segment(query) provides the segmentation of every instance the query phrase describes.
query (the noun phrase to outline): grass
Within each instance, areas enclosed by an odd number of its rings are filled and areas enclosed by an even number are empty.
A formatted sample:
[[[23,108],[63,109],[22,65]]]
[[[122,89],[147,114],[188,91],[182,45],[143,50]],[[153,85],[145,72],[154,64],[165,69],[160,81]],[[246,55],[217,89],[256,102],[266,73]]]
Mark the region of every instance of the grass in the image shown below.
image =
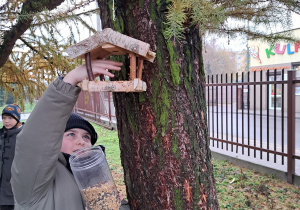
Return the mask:
[[[98,140],[96,144],[96,145],[100,144],[106,147],[105,152],[107,160],[108,163],[114,180],[117,188],[120,193],[126,198],[126,189],[124,181],[124,176],[123,169],[121,165],[120,155],[119,142],[118,138],[117,131],[112,131],[104,128],[93,123],[92,123],[95,129],[98,134]]]
[[[222,161],[213,159],[214,175],[216,182],[217,193],[220,209],[239,209],[243,210],[252,209],[300,209],[300,187],[295,186],[278,179],[274,175],[268,176],[242,167],[236,166],[226,161]],[[121,194],[126,197],[126,190],[124,182],[124,177],[120,159],[120,154],[117,131],[108,130],[95,124],[93,124],[99,136],[97,144],[105,145],[106,149],[106,156],[114,179],[117,187]]]
[[[226,161],[213,160],[214,170],[214,175],[216,183],[218,199],[221,209],[300,209],[300,188],[278,179],[273,175],[268,176],[251,170],[234,165]]]

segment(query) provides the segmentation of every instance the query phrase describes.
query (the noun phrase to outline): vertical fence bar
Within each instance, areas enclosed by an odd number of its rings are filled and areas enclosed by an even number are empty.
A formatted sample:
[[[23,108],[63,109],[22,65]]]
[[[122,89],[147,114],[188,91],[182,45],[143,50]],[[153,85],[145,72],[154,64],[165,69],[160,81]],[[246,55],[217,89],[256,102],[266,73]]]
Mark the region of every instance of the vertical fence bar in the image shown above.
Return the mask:
[[[112,127],[111,124],[111,118],[112,120],[111,115],[111,103],[110,102],[111,92],[107,92],[108,96],[108,100],[109,112],[109,126]]]
[[[276,80],[277,75],[277,71],[275,68],[274,72],[275,76],[274,74],[274,83],[275,81],[274,86],[274,119],[273,117],[274,121],[274,151],[276,151],[276,114],[277,106],[276,102],[277,98],[276,96],[277,92],[276,88],[277,88],[276,82],[277,78]],[[276,154],[274,154],[274,163],[276,163]]]
[[[284,84],[282,84],[282,95],[281,100],[282,104],[281,111],[281,151],[283,154],[285,146],[284,143]],[[282,69],[282,81],[284,81],[284,69]],[[284,156],[282,156],[282,165],[284,165]]]
[[[94,115],[94,119],[96,122],[97,118],[96,109],[98,101],[96,103],[96,100],[95,101],[94,99],[92,104],[93,104],[92,108]],[[96,99],[95,95],[98,94],[94,92],[93,94],[92,92],[93,97],[91,98]]]
[[[231,73],[231,140],[233,143],[233,73]],[[231,144],[231,152],[233,152],[233,144]]]
[[[248,145],[250,145],[250,99],[249,101],[250,97],[249,99],[250,95],[249,97],[250,93],[250,86],[248,83],[247,101],[247,111],[248,119],[247,117],[248,121]],[[247,75],[247,80],[249,84],[250,81],[250,73],[248,70]],[[248,156],[250,156],[250,148],[248,148]]]
[[[214,86],[212,86],[212,136],[215,137],[214,132],[214,96],[215,98],[214,91]],[[212,75],[212,84],[214,84],[214,75]],[[214,139],[213,141],[213,148],[214,146]]]
[[[238,73],[236,73],[236,143],[238,143],[238,101],[239,97],[238,92]],[[236,144],[236,153],[238,153],[238,147]]]
[[[287,104],[288,108],[287,129],[288,136],[287,145],[288,149],[287,172],[287,182],[291,184],[293,184],[295,171],[295,158],[294,160],[293,156],[295,153],[295,83],[292,82],[295,80],[295,71],[288,71],[288,85],[287,89],[289,90],[287,96],[288,100]]]
[[[262,84],[260,84],[260,148],[262,148]],[[260,82],[262,82],[262,71],[260,71]],[[260,159],[262,159],[262,152],[260,149]]]
[[[269,98],[270,98],[269,96],[270,92],[269,88],[270,86],[271,85],[267,84],[267,148],[269,151],[269,110],[270,102]],[[269,81],[269,68],[267,71],[267,81]],[[267,151],[267,161],[269,161],[269,154]]]
[[[228,141],[228,87],[226,84],[226,140]],[[226,83],[227,85],[228,83],[228,73],[226,73]],[[228,142],[226,144],[226,151],[228,151]]]
[[[218,106],[219,102],[218,104],[219,92],[219,86],[216,86],[216,114],[217,126],[216,124],[217,128],[217,138],[219,138],[219,117],[218,113],[219,115],[218,111],[219,113]],[[216,84],[219,84],[218,73],[216,76]],[[219,141],[217,141],[217,148],[219,148]]]
[[[221,90],[221,137],[222,141],[224,139],[223,136],[223,86],[220,86]],[[221,85],[223,82],[223,74],[221,74]],[[223,149],[223,141],[221,144],[221,148]]]
[[[207,114],[208,128],[208,132],[209,136],[211,136],[210,129],[211,125],[210,127],[210,93],[209,95],[210,90],[210,86],[206,86],[207,94],[207,105],[208,103],[207,108]],[[209,75],[207,75],[207,84],[211,84],[209,82]]]
[[[256,147],[256,84],[254,84],[254,101],[253,99],[254,103],[254,147]],[[253,79],[255,83],[256,81],[256,71],[254,71],[254,79]],[[256,150],[254,150],[254,158],[256,158]]]
[[[241,101],[242,102],[241,104],[242,108],[241,106],[242,110],[242,143],[244,146],[244,83],[243,85],[244,81],[244,72],[242,72],[242,83],[241,96],[242,94]],[[244,147],[242,147],[242,154],[244,154]]]

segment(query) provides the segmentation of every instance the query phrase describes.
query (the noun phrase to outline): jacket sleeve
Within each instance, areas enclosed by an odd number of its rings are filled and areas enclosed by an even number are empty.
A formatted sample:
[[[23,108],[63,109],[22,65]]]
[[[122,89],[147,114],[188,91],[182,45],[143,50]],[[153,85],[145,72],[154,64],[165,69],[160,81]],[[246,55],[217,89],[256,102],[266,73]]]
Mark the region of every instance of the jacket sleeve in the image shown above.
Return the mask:
[[[62,143],[62,139],[66,124],[70,114],[75,104],[81,89],[64,82],[58,78],[46,89],[46,90],[34,108],[22,130],[17,137],[17,140],[14,160],[12,166],[12,177],[11,181],[15,199],[19,205],[26,206],[30,206],[46,194],[54,179],[56,171],[56,166]]]

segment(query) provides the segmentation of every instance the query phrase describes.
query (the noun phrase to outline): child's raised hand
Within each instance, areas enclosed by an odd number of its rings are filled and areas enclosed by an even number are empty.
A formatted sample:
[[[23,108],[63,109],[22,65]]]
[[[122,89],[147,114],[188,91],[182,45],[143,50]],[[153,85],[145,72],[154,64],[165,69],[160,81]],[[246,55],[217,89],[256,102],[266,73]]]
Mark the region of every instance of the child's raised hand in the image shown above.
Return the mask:
[[[92,70],[94,77],[96,77],[102,74],[110,77],[114,77],[115,76],[111,73],[106,70],[111,70],[120,71],[123,64],[124,63],[108,60],[92,60],[91,62]],[[74,69],[67,74],[64,78],[63,81],[71,84],[75,86],[80,82],[83,80],[88,78],[87,70],[86,69],[86,64],[79,66]]]

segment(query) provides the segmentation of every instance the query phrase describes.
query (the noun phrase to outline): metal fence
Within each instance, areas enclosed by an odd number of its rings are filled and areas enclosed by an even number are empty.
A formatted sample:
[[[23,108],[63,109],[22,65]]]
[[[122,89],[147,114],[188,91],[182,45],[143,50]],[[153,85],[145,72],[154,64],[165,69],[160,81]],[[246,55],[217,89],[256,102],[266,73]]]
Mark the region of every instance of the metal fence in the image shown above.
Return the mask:
[[[95,123],[96,123],[109,129],[111,129],[115,128],[116,123],[115,110],[112,97],[112,93],[108,92],[94,92],[90,93],[86,91],[81,91],[76,104],[74,108],[74,112],[75,112]]]
[[[300,160],[299,150],[298,145],[296,151],[295,126],[295,86],[300,80],[295,80],[295,71],[285,71],[284,69],[280,71],[275,70],[271,72],[267,69],[265,79],[262,71],[258,72],[252,72],[242,73],[241,81],[233,82],[233,74],[207,76],[206,92],[207,102],[207,118],[211,143],[211,147],[237,154],[245,155],[252,161],[256,159],[265,159],[266,162],[272,162],[286,166],[287,178],[288,183],[293,183],[293,179],[295,174],[295,159]],[[288,74],[287,81],[285,77],[286,73]],[[238,73],[235,78],[238,78]]]
[[[292,184],[295,173],[295,161],[300,159],[300,141],[296,146],[295,129],[296,122],[295,101],[295,86],[300,83],[300,80],[296,80],[294,71],[277,70],[271,71],[267,70],[264,79],[263,71],[247,73],[242,75],[241,81],[235,82],[232,74],[209,76],[207,78],[206,90],[207,112],[207,117],[210,139],[210,147],[222,149],[221,154],[227,151],[231,154],[240,154],[248,157],[252,163],[256,160],[265,160],[265,165],[271,162],[282,166],[287,173],[287,181]],[[90,93],[82,91],[75,106],[74,111],[94,122],[110,129],[116,124],[115,111],[112,98],[112,94],[108,92]],[[280,97],[277,92],[279,87],[281,92]],[[273,109],[269,109],[272,102],[274,106]],[[273,98],[268,97],[272,91]],[[298,129],[299,137],[300,139],[300,129]],[[284,76],[288,73],[287,80]],[[270,80],[273,74],[273,81]],[[237,73],[235,78],[239,78]],[[300,163],[298,168],[300,171]]]

